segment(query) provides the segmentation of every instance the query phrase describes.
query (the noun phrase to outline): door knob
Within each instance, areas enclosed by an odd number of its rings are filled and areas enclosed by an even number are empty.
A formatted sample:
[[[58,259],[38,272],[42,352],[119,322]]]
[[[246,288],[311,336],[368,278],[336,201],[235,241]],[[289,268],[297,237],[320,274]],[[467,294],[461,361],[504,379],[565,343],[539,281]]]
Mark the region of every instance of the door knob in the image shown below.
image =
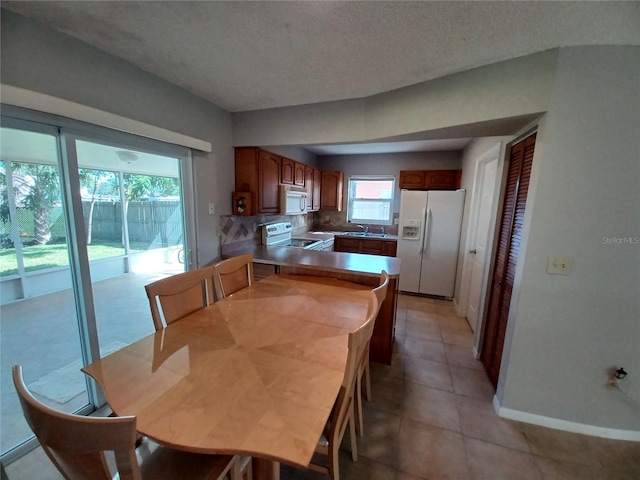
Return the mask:
[[[476,249],[471,249],[473,250],[469,250],[470,255],[471,254],[475,254],[474,255],[478,252],[477,251]]]

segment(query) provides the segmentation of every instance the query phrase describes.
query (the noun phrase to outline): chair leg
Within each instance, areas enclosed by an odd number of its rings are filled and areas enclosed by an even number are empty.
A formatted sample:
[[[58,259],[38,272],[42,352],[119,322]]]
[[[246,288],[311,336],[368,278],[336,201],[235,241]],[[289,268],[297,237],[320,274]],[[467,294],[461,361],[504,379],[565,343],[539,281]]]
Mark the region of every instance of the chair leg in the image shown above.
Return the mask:
[[[252,471],[252,458],[244,456],[236,455],[232,461],[232,466],[229,473],[230,480],[252,480],[253,476]]]
[[[230,480],[242,480],[242,470],[240,464],[240,460],[242,459],[238,456],[235,456],[232,461],[232,466],[230,470],[229,475]]]
[[[329,475],[331,480],[339,480],[340,476],[339,467],[339,445],[333,444],[333,441],[329,448]]]
[[[350,439],[351,441],[352,459],[355,463],[358,457],[357,448],[356,432],[355,423],[355,416],[354,412],[355,406],[354,404],[350,410],[349,417]]]
[[[354,407],[356,411],[356,415],[357,419],[356,428],[357,433],[361,436],[363,436],[363,423],[362,400],[362,378],[359,374],[356,378],[356,382]]]
[[[367,357],[365,365],[365,377],[366,395],[366,399],[370,402],[372,397],[371,394],[371,386],[370,371],[369,360]]]

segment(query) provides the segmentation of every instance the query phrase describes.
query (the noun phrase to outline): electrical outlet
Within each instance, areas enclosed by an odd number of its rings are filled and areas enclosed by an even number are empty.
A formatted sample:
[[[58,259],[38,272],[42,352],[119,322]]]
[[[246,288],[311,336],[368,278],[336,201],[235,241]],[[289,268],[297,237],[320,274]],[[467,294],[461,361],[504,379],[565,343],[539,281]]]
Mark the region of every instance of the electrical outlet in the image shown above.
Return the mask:
[[[550,274],[561,275],[568,275],[571,263],[571,259],[569,257],[559,256],[550,256],[548,259],[546,273]]]
[[[214,215],[215,213],[215,207],[214,203],[209,203],[208,206],[208,214],[210,215]]]

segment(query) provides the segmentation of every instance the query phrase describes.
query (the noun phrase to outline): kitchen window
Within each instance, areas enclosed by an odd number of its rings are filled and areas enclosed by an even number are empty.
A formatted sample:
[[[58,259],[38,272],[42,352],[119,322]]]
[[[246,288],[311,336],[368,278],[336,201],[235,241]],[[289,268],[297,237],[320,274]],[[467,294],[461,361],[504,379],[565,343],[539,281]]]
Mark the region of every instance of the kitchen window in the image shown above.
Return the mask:
[[[358,223],[388,225],[392,225],[392,214],[393,199],[395,188],[395,178],[392,176],[349,176],[348,201],[347,218],[349,222]]]

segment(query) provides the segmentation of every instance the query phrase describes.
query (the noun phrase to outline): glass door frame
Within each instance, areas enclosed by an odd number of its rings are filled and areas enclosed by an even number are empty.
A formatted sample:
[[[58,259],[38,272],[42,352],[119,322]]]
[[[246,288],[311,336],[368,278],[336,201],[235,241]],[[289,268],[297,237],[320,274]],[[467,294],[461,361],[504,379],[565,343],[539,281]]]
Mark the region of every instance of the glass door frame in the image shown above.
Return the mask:
[[[2,104],[1,127],[48,134],[55,136],[58,151],[57,158],[61,187],[61,200],[65,215],[65,226],[68,244],[69,260],[82,354],[81,361],[85,365],[100,358],[97,325],[83,213],[77,152],[75,142],[79,140],[132,149],[178,159],[180,166],[180,183],[184,234],[183,240],[185,269],[189,270],[193,264],[192,252],[196,250],[194,181],[191,152],[188,148],[164,143],[159,141],[66,118]],[[89,414],[107,403],[104,394],[93,379],[87,376],[86,381],[89,404],[76,413]],[[10,462],[37,446],[37,438],[32,438],[2,455],[3,461]]]

